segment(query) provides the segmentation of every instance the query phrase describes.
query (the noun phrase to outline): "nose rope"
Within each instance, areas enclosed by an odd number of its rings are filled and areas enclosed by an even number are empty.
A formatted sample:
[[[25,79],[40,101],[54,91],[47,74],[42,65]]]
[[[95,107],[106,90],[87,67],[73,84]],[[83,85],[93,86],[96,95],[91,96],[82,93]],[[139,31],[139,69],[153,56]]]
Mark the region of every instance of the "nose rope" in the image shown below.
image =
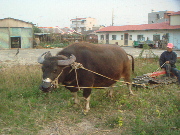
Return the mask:
[[[70,67],[68,66],[67,66],[62,69],[62,70],[54,80],[53,82],[52,80],[52,86],[55,88],[59,88],[58,81],[59,78],[63,72],[65,68]]]

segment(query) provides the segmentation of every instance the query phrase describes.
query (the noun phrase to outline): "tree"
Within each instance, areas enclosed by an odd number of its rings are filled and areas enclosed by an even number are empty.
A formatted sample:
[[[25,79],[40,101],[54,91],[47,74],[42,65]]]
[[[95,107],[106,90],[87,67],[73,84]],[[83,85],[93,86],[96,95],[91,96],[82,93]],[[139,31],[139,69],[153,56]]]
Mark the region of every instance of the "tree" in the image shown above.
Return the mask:
[[[41,33],[42,32],[41,29],[40,30],[37,26],[33,26],[33,32],[36,33]]]

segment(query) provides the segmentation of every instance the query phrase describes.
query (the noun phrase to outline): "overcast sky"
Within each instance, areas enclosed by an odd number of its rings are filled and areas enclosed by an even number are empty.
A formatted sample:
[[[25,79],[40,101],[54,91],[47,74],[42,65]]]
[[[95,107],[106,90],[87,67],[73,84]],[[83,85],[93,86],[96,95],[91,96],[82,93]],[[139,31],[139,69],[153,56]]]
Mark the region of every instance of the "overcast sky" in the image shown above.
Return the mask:
[[[166,11],[164,10],[173,11],[180,11],[180,0],[0,0],[0,19],[10,17],[33,23],[43,27],[52,27],[56,26],[63,27],[70,27],[70,20],[77,17],[81,18],[88,17],[96,18],[99,25],[111,26],[112,21],[112,12],[114,9],[114,25],[129,25],[144,24],[148,23],[148,13],[150,13],[152,9],[155,11]]]

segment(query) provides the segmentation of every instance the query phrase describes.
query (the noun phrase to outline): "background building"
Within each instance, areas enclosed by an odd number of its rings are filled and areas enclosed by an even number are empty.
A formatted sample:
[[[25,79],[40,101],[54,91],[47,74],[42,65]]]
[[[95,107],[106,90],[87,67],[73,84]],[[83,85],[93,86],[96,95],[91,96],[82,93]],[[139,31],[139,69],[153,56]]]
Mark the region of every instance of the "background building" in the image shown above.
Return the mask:
[[[71,28],[76,31],[79,32],[81,32],[91,30],[96,30],[98,29],[93,29],[97,27],[97,20],[94,18],[89,17],[87,18],[77,18],[69,20],[71,21]]]
[[[151,13],[148,13],[148,24],[156,23],[169,22],[170,20],[170,16],[173,12],[174,14],[174,11],[162,11],[154,12],[153,9]]]
[[[163,47],[164,46],[165,47],[168,42],[171,43],[173,43],[176,49],[180,49],[180,11],[178,12],[172,12],[174,13],[168,15],[170,21],[158,23],[145,24],[139,25],[134,25],[116,26],[112,26],[106,27],[96,31],[96,32],[98,35],[98,43],[107,44],[115,44],[123,46],[133,46],[134,41],[141,41],[139,42],[149,41],[165,43],[161,46]]]
[[[0,48],[5,48],[9,49],[10,48],[32,48],[33,46],[33,24],[31,23],[16,19],[12,18],[3,18],[5,19],[0,19]]]

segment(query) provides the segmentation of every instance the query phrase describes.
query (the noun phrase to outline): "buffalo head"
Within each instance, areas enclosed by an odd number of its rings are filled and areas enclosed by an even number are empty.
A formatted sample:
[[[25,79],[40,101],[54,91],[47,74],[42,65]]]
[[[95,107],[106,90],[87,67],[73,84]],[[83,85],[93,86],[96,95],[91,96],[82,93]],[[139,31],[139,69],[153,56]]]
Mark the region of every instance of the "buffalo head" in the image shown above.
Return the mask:
[[[42,64],[42,70],[43,74],[42,79],[43,77],[42,82],[41,86],[40,84],[40,89],[45,92],[49,92],[50,91],[54,88],[56,88],[55,82],[56,78],[58,82],[58,78],[60,74],[64,74],[63,73],[64,68],[69,66],[70,65],[74,62],[75,62],[76,58],[73,54],[69,57],[63,56],[65,55],[52,56],[50,52],[45,52],[47,53],[43,53],[38,59],[38,63]]]

